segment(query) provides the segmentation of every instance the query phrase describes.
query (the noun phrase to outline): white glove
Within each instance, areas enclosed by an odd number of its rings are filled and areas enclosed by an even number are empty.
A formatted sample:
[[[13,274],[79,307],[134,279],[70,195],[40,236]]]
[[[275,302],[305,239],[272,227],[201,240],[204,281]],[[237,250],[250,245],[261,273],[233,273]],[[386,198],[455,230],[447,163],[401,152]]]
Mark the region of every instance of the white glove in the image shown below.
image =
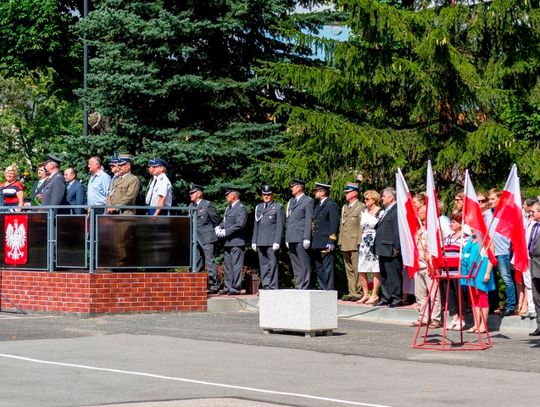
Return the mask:
[[[326,251],[327,249],[330,253],[331,252],[335,249],[335,245],[334,244],[330,244],[330,243],[326,245]]]
[[[216,235],[218,235],[220,228],[219,224],[218,227],[217,225],[214,229]]]
[[[224,228],[223,228],[218,232],[220,232],[219,237],[224,237],[226,236],[226,232]]]
[[[252,250],[255,251],[256,251],[257,247],[256,243],[252,243],[251,246]]]
[[[280,244],[278,243],[273,243],[272,249],[274,250],[272,251],[276,251],[280,249]]]
[[[285,244],[288,250],[289,246],[289,242],[285,242]]]
[[[310,245],[310,240],[303,240],[303,246],[305,250],[309,249]]]

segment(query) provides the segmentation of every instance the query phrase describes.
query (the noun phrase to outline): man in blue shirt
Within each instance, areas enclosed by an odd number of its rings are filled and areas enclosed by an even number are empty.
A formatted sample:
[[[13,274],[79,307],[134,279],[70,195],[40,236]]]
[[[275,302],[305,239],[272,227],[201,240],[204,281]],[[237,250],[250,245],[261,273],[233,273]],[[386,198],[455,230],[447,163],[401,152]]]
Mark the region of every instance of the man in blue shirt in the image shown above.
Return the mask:
[[[511,269],[510,268],[510,260],[511,244],[510,240],[499,233],[494,231],[496,224],[492,219],[491,215],[490,219],[486,219],[487,224],[490,229],[490,234],[492,235],[494,248],[494,254],[497,260],[497,264],[498,270],[505,285],[506,296],[505,309],[501,315],[504,316],[511,316],[515,314],[516,302],[516,291]],[[493,212],[495,211],[502,193],[496,189],[490,189],[488,196],[488,201]]]
[[[111,181],[110,176],[103,170],[101,158],[97,157],[91,157],[88,161],[88,168],[91,175],[88,185],[87,192],[87,205],[102,206],[105,206],[106,197]]]

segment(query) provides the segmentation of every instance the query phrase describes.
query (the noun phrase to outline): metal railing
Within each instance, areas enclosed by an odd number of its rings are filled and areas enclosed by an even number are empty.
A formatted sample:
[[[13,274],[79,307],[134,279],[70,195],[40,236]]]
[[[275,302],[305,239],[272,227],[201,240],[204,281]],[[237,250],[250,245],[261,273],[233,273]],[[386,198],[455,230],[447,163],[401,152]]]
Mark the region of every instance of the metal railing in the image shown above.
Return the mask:
[[[74,205],[70,206],[29,206],[21,208],[7,207],[0,207],[0,228],[3,237],[0,243],[0,268],[5,269],[42,270],[52,271],[56,269],[84,269],[92,273],[99,269],[148,269],[195,268],[197,252],[196,243],[196,211],[186,206],[180,207],[161,207],[167,214],[156,216],[144,214],[149,209],[157,209],[149,206],[98,206]],[[107,208],[118,209],[118,214],[107,213]],[[78,209],[83,209],[83,214],[72,213]],[[121,213],[127,210],[134,212],[134,214]]]

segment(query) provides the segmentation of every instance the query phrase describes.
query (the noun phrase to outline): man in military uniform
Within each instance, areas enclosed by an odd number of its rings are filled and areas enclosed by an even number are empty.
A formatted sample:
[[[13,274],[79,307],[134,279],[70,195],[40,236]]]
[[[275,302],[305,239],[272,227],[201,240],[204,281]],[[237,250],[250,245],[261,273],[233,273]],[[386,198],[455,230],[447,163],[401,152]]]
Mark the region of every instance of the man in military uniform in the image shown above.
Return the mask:
[[[258,204],[255,209],[255,220],[252,238],[252,249],[257,252],[263,289],[278,289],[278,253],[283,232],[284,220],[284,214],[282,205],[273,201],[273,193],[270,185],[262,185],[261,190],[263,202]]]
[[[153,216],[164,215],[168,213],[162,210],[163,206],[169,207],[172,206],[172,185],[166,174],[167,163],[163,160],[158,158],[152,158],[148,164],[149,168],[152,168],[151,174],[153,175],[146,197],[146,204],[153,207],[158,207],[155,209],[149,209],[148,214]]]
[[[311,225],[313,213],[313,200],[304,193],[306,181],[294,178],[292,178],[291,185],[291,191],[293,196],[288,203],[286,212],[287,222],[285,239],[289,252],[295,280],[295,285],[297,289],[309,289],[310,281],[310,259],[307,251],[311,244]]]
[[[111,189],[106,199],[106,206],[130,206],[135,205],[137,195],[140,189],[140,182],[138,178],[131,173],[131,156],[127,155],[119,155],[116,161],[117,171],[113,180],[111,183]],[[135,210],[131,209],[117,208],[108,207],[106,211],[110,214],[135,215]]]
[[[220,220],[215,207],[212,203],[207,200],[203,199],[204,190],[202,186],[191,183],[189,193],[191,202],[190,206],[190,210],[196,212],[197,242],[197,261],[194,272],[202,272],[206,266],[208,277],[208,294],[218,294],[217,273],[214,255],[215,245],[218,239],[214,229],[219,224]]]
[[[45,169],[49,174],[41,193],[42,193],[42,198],[41,205],[45,206],[62,205],[66,205],[66,183],[64,178],[59,169],[59,165],[61,164],[61,160],[56,156],[52,154],[48,154]]]
[[[220,238],[224,238],[224,256],[225,282],[222,294],[235,295],[240,293],[242,278],[242,273],[246,240],[245,233],[245,228],[247,220],[247,212],[244,206],[240,200],[240,193],[237,187],[228,187],[225,194],[228,205],[225,211],[224,217],[220,225],[215,228],[216,235]]]
[[[341,224],[338,243],[343,256],[348,286],[348,294],[342,299],[350,301],[359,301],[361,288],[358,271],[358,249],[360,245],[362,236],[362,228],[360,224],[361,213],[364,206],[358,199],[359,188],[357,183],[347,183],[344,190],[345,198],[347,202],[342,208],[341,215]],[[367,287],[367,278],[364,285]],[[365,290],[363,299],[367,294]]]
[[[336,202],[329,198],[330,185],[319,183],[315,183],[315,195],[316,203],[313,216],[312,252],[315,268],[320,289],[325,290],[334,290],[334,279],[335,251],[337,241],[337,236],[339,224],[339,207]]]

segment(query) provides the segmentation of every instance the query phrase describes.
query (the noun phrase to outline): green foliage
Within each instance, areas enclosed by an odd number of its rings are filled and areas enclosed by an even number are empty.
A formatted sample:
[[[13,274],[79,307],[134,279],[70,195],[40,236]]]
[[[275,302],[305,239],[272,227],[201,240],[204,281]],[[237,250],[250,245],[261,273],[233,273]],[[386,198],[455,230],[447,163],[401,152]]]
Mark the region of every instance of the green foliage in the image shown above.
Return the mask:
[[[82,124],[82,114],[80,106],[74,102],[69,102],[63,99],[61,91],[55,89],[52,70],[42,73],[34,72],[27,76],[19,78],[0,78],[0,137],[3,141],[3,148],[0,152],[0,161],[4,166],[14,163],[24,172],[28,172],[27,179],[33,177],[37,164],[45,159],[46,154],[52,152],[61,153],[69,148],[69,136],[81,132]]]
[[[396,167],[402,167],[412,191],[424,189],[426,160],[432,158],[437,185],[448,195],[462,188],[464,168],[469,168],[479,189],[503,185],[512,162],[518,163],[524,189],[539,185],[538,136],[538,116],[540,104],[540,31],[538,2],[503,0],[475,4],[465,1],[422,2],[406,1],[341,0],[334,3],[347,19],[352,34],[347,41],[318,40],[316,29],[310,34],[289,32],[290,41],[300,45],[322,43],[330,54],[325,62],[291,57],[289,61],[272,61],[261,67],[259,74],[284,95],[284,99],[267,98],[266,105],[274,107],[278,120],[286,125],[288,140],[282,147],[283,160],[269,165],[276,181],[284,186],[291,174],[334,184],[334,194],[337,199],[344,181],[361,178],[365,189],[393,185]]]
[[[90,62],[89,89],[87,99],[91,108],[112,119],[108,131],[78,142],[82,151],[106,156],[115,151],[125,151],[137,155],[136,163],[143,167],[149,157],[159,156],[171,163],[169,170],[178,200],[185,201],[188,182],[195,182],[207,185],[210,196],[216,196],[225,183],[234,183],[246,187],[249,197],[266,177],[260,170],[262,163],[277,156],[276,150],[284,138],[269,109],[260,104],[258,96],[267,92],[266,82],[255,77],[253,67],[257,61],[275,59],[290,46],[279,41],[275,27],[292,10],[293,2],[281,0],[192,1],[174,2],[102,0],[79,28],[87,33],[90,47],[94,55]]]
[[[72,28],[77,20],[74,10],[74,0],[5,0],[0,3],[0,75],[8,77],[23,77],[33,71],[53,68],[55,74],[54,78],[56,86],[64,90],[68,95],[72,94],[72,88],[78,85],[82,80],[81,44],[77,44],[78,38],[73,35]]]

